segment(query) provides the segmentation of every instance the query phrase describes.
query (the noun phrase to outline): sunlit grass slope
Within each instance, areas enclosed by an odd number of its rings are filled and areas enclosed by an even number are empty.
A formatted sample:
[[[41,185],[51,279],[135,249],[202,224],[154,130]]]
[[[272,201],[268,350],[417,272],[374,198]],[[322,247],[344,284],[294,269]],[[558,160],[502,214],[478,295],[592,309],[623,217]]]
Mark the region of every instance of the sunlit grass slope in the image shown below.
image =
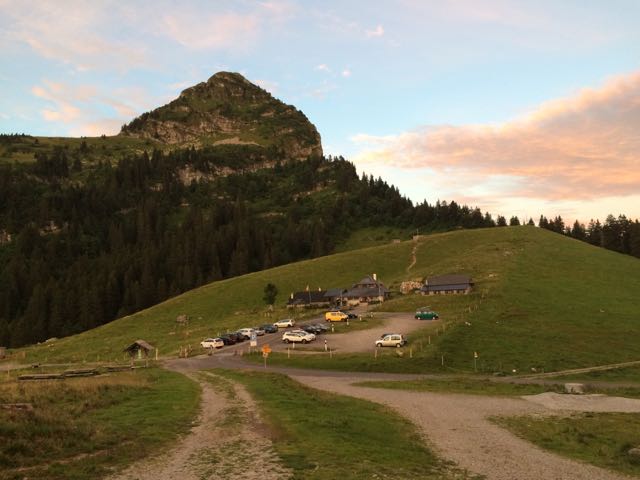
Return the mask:
[[[471,295],[426,297],[415,295],[399,296],[382,306],[385,311],[410,311],[427,304],[438,310],[446,326],[446,331],[434,336],[433,329],[411,334],[414,357],[399,359],[390,354],[374,362],[369,354],[313,358],[314,367],[357,369],[361,370],[432,371],[440,367],[443,354],[446,368],[474,371],[473,353],[478,352],[477,367],[481,372],[549,370],[640,359],[640,344],[635,340],[640,330],[640,261],[532,227],[508,227],[479,230],[463,230],[424,237],[417,243],[409,241],[342,253],[209,284],[146,310],[77,336],[32,348],[27,353],[27,359],[96,360],[122,356],[121,349],[136,338],[143,338],[159,348],[161,355],[175,354],[181,345],[196,345],[204,336],[216,334],[227,329],[264,323],[263,289],[268,281],[276,284],[280,292],[277,302],[282,306],[290,292],[295,290],[349,286],[367,274],[375,272],[388,285],[397,288],[401,281],[448,273],[469,273],[477,284]],[[182,313],[190,314],[192,320],[188,328],[176,328],[175,317]],[[407,272],[415,246],[417,262]],[[432,345],[427,345],[426,335],[433,335]],[[274,316],[285,315],[282,308]],[[310,359],[300,359],[295,362],[301,364]]]
[[[412,245],[411,241],[324,257],[212,283],[181,295],[148,309],[84,333],[27,349],[26,361],[56,361],[61,360],[86,361],[123,359],[122,349],[136,339],[144,339],[159,349],[160,355],[175,355],[181,346],[191,345],[195,348],[203,338],[231,329],[275,321],[278,317],[289,316],[292,312],[285,312],[284,306],[291,291],[304,290],[308,284],[311,289],[350,286],[366,275],[375,272],[385,281],[402,279],[404,270],[408,264]],[[268,282],[274,283],[280,292],[275,302],[280,306],[271,318],[266,316],[266,308],[263,300],[264,288]],[[191,318],[188,326],[183,327],[176,325],[176,316],[187,313]]]

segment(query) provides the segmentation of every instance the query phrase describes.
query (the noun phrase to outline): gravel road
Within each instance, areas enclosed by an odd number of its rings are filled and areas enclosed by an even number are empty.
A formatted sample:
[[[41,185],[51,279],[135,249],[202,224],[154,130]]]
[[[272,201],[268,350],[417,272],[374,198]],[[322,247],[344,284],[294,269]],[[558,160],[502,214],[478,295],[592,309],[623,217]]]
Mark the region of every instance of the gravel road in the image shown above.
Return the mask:
[[[547,408],[557,400],[551,397],[545,398],[546,406],[524,399],[377,389],[355,386],[350,383],[363,380],[356,376],[351,378],[305,374],[291,376],[304,384],[314,388],[365,399],[387,405],[406,417],[419,427],[428,444],[444,459],[451,460],[471,473],[483,475],[488,479],[501,480],[535,480],[546,479],[579,480],[588,479],[615,480],[631,478],[610,471],[561,457],[545,451],[499,427],[488,420],[490,416],[533,415],[549,415],[553,413]],[[602,411],[613,407],[617,411],[640,411],[640,400],[629,404],[626,399],[616,399],[604,397],[605,402],[585,396],[573,398],[571,410]]]

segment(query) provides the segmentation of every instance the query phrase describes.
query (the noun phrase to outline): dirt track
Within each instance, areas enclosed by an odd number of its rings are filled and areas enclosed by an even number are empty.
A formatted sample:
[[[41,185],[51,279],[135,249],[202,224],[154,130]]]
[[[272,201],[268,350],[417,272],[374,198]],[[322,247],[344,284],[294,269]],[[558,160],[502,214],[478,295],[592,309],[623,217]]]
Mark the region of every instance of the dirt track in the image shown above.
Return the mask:
[[[236,384],[229,388],[214,387],[197,375],[189,374],[192,379],[199,382],[202,388],[201,411],[196,424],[189,433],[176,443],[175,447],[167,454],[150,458],[134,464],[124,471],[109,478],[109,480],[201,480],[205,479],[218,480],[283,480],[291,477],[293,473],[281,465],[268,437],[259,433],[262,424],[257,413],[257,409],[251,397],[241,385]],[[209,373],[202,373],[221,382],[225,381]]]

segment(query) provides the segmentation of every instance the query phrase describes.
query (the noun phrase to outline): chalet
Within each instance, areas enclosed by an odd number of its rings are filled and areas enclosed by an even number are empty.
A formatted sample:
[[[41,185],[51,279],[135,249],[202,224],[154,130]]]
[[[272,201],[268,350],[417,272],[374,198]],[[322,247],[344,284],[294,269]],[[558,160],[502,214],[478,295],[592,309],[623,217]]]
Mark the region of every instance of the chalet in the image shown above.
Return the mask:
[[[335,305],[340,306],[346,302],[346,298],[344,296],[348,289],[338,288],[333,288],[327,290],[324,295],[331,305]]]
[[[474,284],[470,276],[457,274],[446,275],[430,277],[429,276],[420,290],[423,295],[446,294],[466,294],[470,292]]]
[[[345,298],[349,304],[382,302],[389,297],[390,293],[383,283],[377,280],[376,273],[366,277],[359,282],[353,285],[351,289],[344,293],[343,298]]]
[[[320,289],[316,290],[306,290],[304,291],[291,293],[290,297],[287,303],[288,308],[300,307],[315,308],[319,308],[328,307],[331,302],[325,295],[326,291]]]

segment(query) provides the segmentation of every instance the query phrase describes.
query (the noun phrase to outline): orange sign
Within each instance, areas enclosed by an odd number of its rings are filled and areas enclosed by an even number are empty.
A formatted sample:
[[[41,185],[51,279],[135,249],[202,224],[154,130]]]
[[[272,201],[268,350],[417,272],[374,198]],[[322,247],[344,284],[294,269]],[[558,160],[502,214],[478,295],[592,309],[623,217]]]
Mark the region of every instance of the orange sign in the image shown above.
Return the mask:
[[[262,353],[268,355],[272,351],[269,345],[267,344],[266,344],[262,346]]]

